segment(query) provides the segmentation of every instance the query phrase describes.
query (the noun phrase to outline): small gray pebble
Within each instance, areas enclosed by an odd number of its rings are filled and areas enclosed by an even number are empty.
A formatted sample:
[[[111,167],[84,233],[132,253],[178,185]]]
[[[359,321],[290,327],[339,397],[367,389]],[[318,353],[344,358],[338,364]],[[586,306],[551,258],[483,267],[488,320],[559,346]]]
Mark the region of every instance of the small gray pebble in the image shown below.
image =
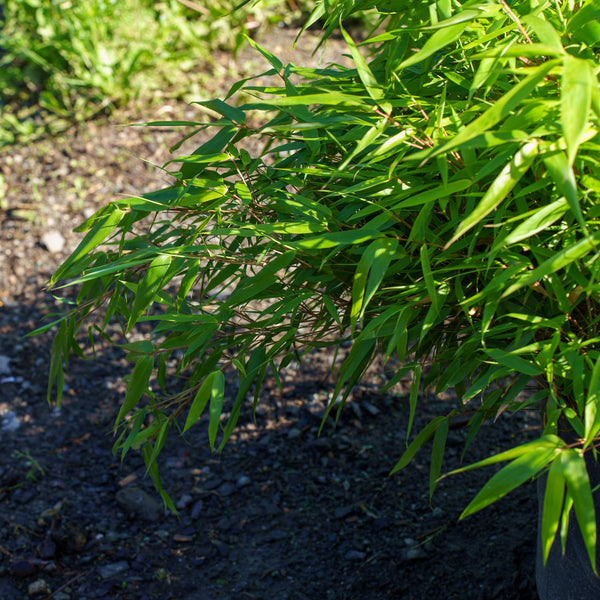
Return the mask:
[[[251,479],[247,476],[246,475],[242,475],[237,479],[236,484],[238,488],[241,488],[246,486],[250,484],[251,483]]]
[[[344,558],[348,560],[362,560],[366,557],[366,553],[359,551],[354,550],[350,550],[345,554]]]

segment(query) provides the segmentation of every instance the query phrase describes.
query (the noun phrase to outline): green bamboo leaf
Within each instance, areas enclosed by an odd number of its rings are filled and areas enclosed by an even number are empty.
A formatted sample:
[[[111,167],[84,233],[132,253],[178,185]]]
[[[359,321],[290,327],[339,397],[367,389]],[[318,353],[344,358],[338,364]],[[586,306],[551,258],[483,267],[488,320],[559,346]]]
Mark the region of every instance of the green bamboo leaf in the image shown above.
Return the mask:
[[[146,444],[141,449],[141,453],[147,468],[147,471],[150,475],[154,486],[162,498],[164,505],[168,507],[175,515],[179,514],[171,499],[163,488],[158,468],[156,461],[151,462],[152,448],[150,444]]]
[[[589,384],[585,406],[585,442],[584,449],[588,447],[594,440],[600,430],[600,410],[598,410],[600,402],[600,356],[594,366]]]
[[[438,306],[438,299],[436,291],[435,282],[431,269],[429,257],[429,248],[425,245],[420,246],[420,255],[422,271],[428,295],[432,306],[437,312]]]
[[[234,107],[219,99],[215,99],[207,101],[198,101],[192,103],[198,104],[216,112],[230,120],[239,124],[245,124],[246,120],[246,115],[243,110],[236,107]]]
[[[538,16],[528,14],[521,17],[521,22],[525,25],[530,26],[542,43],[554,48],[559,52],[564,53],[564,51],[560,36],[549,21]]]
[[[547,449],[559,449],[564,446],[563,440],[552,434],[546,434],[538,439],[521,445],[487,458],[470,465],[453,470],[444,477],[474,469],[492,465],[497,463],[515,459],[536,450]]]
[[[211,372],[205,379],[195,395],[189,410],[183,431],[185,433],[190,427],[196,423],[202,414],[206,406],[211,395],[212,387],[212,382],[216,372]]]
[[[569,493],[573,500],[575,513],[593,571],[597,576],[596,563],[596,518],[593,498],[585,460],[580,452],[571,448],[567,448],[562,453],[560,457],[565,480]]]
[[[575,12],[568,21],[567,32],[572,33],[574,39],[583,42],[589,46],[592,46],[600,42],[600,3],[596,0],[592,0],[583,4],[578,11]]]
[[[492,359],[518,373],[529,375],[533,377],[539,375],[543,372],[540,367],[521,357],[512,355],[509,353],[499,349],[489,348],[484,348],[485,353],[491,357]]]
[[[555,183],[558,191],[562,195],[566,198],[573,214],[584,231],[586,231],[586,225],[583,218],[578,196],[577,187],[574,174],[566,156],[562,151],[558,150],[543,155],[543,161],[548,173]]]
[[[492,477],[465,509],[461,515],[461,519],[482,509],[499,499],[541,471],[553,458],[557,452],[557,447],[533,446],[528,452],[516,458]]]
[[[435,432],[432,448],[430,474],[429,489],[429,500],[431,501],[433,495],[441,470],[449,425],[448,419],[441,421]]]
[[[561,519],[560,528],[561,545],[562,549],[562,554],[564,555],[566,551],[566,543],[569,526],[570,516],[573,505],[573,499],[570,494],[568,488],[566,489],[563,511]]]
[[[391,261],[398,246],[398,241],[394,238],[381,238],[372,242],[364,251],[357,267],[353,282],[352,293],[351,322],[352,333],[354,331],[357,321],[362,318],[367,306],[382,282]]]
[[[145,474],[148,474],[150,467],[156,463],[156,460],[165,443],[169,429],[170,429],[171,421],[167,419],[165,419],[160,426],[158,434],[152,448],[152,452],[149,458],[145,461],[147,469]]]
[[[148,387],[149,380],[154,368],[154,360],[153,356],[147,355],[142,355],[136,363],[130,376],[127,386],[126,395],[115,422],[115,429],[122,420],[136,405]]]
[[[525,286],[530,285],[564,268],[573,262],[582,258],[595,248],[600,241],[600,231],[595,233],[556,253],[536,268],[519,277],[516,282],[506,288],[500,298],[504,298]]]
[[[562,462],[558,457],[551,464],[547,477],[543,508],[540,535],[542,547],[543,563],[545,566],[558,529],[561,519],[565,492],[565,480],[562,468]]]
[[[209,434],[209,441],[212,452],[213,451],[220,421],[224,397],[224,387],[225,381],[223,373],[220,370],[214,373],[212,381],[210,396],[209,417],[209,424],[208,428]]]
[[[454,138],[430,150],[424,150],[411,155],[406,159],[419,160],[425,160],[450,151],[462,145],[487,131],[499,122],[509,116],[523,100],[527,99],[538,85],[560,61],[555,59],[543,63],[534,69],[522,80],[516,85],[511,87],[510,91],[493,103],[491,107],[461,130]]]
[[[287,267],[293,260],[295,256],[295,252],[289,251],[277,256],[266,265],[257,273],[253,276],[242,279],[238,285],[228,298],[227,303],[230,306],[238,305],[252,299],[256,299],[260,293],[276,282],[278,271]]]
[[[60,406],[64,385],[63,354],[63,349],[66,341],[67,327],[65,320],[62,319],[58,330],[53,340],[51,352],[47,392],[47,400],[50,404],[52,390],[55,384],[57,389],[56,396],[57,407]]]
[[[433,55],[442,49],[458,40],[467,26],[469,22],[461,22],[443,28],[438,30],[430,37],[419,51],[401,63],[398,68],[403,69],[421,62]]]
[[[138,412],[131,429],[125,441],[121,447],[121,463],[123,463],[125,456],[137,438],[148,412],[146,407]],[[117,446],[113,447],[113,453],[115,453],[117,449]]]
[[[385,97],[384,91],[378,82],[353,40],[340,23],[340,29],[351,53],[359,76],[369,95],[386,113],[391,113],[392,107],[389,102],[381,102]]]
[[[502,170],[488,189],[474,211],[461,222],[453,236],[444,247],[446,249],[456,241],[462,235],[476,225],[502,202],[530,167],[538,153],[538,140],[532,140],[520,148],[510,162]]]
[[[391,471],[390,475],[402,469],[409,464],[416,453],[435,433],[435,431],[441,422],[447,418],[443,416],[438,416],[429,423],[416,437],[411,443]]]
[[[161,288],[164,277],[168,270],[171,264],[172,257],[166,253],[158,256],[150,263],[142,280],[138,285],[126,332],[129,332],[155,298],[157,293]]]
[[[505,237],[496,241],[492,249],[492,253],[499,250],[501,246],[508,246],[514,244],[531,237],[544,230],[563,216],[569,206],[568,202],[565,198],[562,198],[550,204],[543,206],[530,216]]]
[[[280,60],[267,50],[261,46],[253,39],[246,35],[244,36],[250,45],[267,59],[267,60],[279,73],[283,68],[283,64]]]
[[[359,244],[367,242],[383,236],[382,232],[372,229],[359,229],[357,230],[349,230],[324,234],[291,242],[288,245],[295,248],[311,250],[314,249],[327,249],[354,244]]]
[[[561,121],[567,148],[568,164],[572,167],[580,143],[587,124],[592,98],[592,88],[598,84],[588,61],[566,54],[563,59],[563,67],[561,81]]]
[[[409,399],[409,418],[407,427],[406,440],[407,446],[410,435],[416,411],[417,402],[421,378],[421,368],[418,366],[413,369],[413,378],[411,384]]]
[[[66,261],[60,266],[52,276],[48,285],[51,287],[59,280],[70,276],[72,271],[78,270],[77,263],[81,260],[89,259],[88,255],[94,250],[118,227],[122,220],[128,213],[120,209],[113,205],[109,205],[105,210],[101,211],[94,216],[95,224],[86,235]]]

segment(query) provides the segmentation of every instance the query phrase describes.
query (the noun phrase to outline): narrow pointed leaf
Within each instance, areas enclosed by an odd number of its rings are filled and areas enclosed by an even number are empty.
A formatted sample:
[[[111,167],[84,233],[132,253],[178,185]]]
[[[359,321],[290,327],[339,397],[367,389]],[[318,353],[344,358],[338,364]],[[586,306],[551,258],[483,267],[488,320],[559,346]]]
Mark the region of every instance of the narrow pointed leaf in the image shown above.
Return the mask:
[[[597,576],[596,565],[596,518],[593,498],[586,465],[581,453],[574,449],[566,449],[561,455],[562,467],[569,493],[573,500],[573,505],[579,526],[593,571]]]
[[[114,424],[118,425],[122,420],[136,405],[144,393],[147,389],[149,380],[154,368],[154,358],[149,355],[142,355],[136,363],[130,377],[127,387],[125,399]]]
[[[466,232],[476,225],[502,202],[530,167],[538,152],[538,144],[536,140],[532,140],[519,149],[511,161],[502,170],[488,189],[474,211],[463,220],[450,240],[444,247],[447,248]]]
[[[588,117],[592,99],[592,86],[597,85],[594,74],[586,60],[576,58],[567,53],[563,60],[563,68],[561,82],[561,121],[564,135],[567,146],[568,164],[572,165],[588,121]]]
[[[208,429],[209,433],[209,441],[212,452],[213,451],[218,430],[222,409],[224,397],[224,384],[225,382],[223,373],[220,371],[215,372],[212,380],[210,405],[209,410],[209,425]]]
[[[550,462],[557,452],[556,448],[549,448],[542,446],[532,448],[529,452],[515,459],[493,476],[484,487],[469,504],[461,515],[461,519],[482,509],[499,499],[538,473]]]
[[[557,533],[561,520],[565,490],[565,481],[562,469],[562,462],[558,459],[554,459],[548,473],[544,498],[541,528],[540,533],[542,547],[543,561],[544,565],[546,564],[549,554]]]

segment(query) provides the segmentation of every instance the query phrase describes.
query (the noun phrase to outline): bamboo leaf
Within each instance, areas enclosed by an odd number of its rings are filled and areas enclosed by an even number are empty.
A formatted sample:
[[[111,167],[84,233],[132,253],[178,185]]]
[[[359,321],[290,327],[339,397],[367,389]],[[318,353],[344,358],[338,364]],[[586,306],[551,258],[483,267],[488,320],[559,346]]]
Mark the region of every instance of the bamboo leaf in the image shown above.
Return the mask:
[[[433,437],[437,428],[442,421],[446,419],[444,416],[438,416],[429,423],[415,438],[408,447],[391,471],[390,474],[391,475],[402,469],[409,464],[416,453],[423,445]]]
[[[566,54],[563,59],[563,66],[561,82],[561,121],[567,148],[568,165],[572,166],[585,129],[588,122],[588,117],[592,99],[592,87],[598,83],[587,61]]]
[[[526,219],[504,238],[498,240],[492,249],[492,253],[498,250],[502,245],[507,246],[514,244],[533,236],[551,225],[563,216],[569,206],[565,198],[562,198],[550,204],[543,206],[532,215]]]
[[[461,22],[443,28],[436,31],[426,42],[420,50],[401,63],[398,68],[403,69],[421,62],[433,55],[440,50],[458,40],[467,26],[469,22]]]
[[[372,242],[364,251],[357,267],[353,282],[352,291],[351,326],[354,332],[357,321],[363,317],[366,308],[382,282],[391,261],[398,246],[398,241],[394,238],[381,238]]]
[[[492,477],[484,487],[469,504],[460,516],[461,519],[482,509],[499,499],[532,477],[544,468],[553,458],[557,452],[557,447],[536,446],[531,447],[529,451],[516,458]]]
[[[441,470],[449,425],[448,419],[441,421],[435,432],[432,446],[429,489],[429,500],[431,501],[433,495]]]
[[[142,280],[138,286],[130,316],[128,322],[126,331],[129,332],[147,308],[154,300],[158,291],[160,290],[163,279],[171,264],[172,257],[166,253],[158,256],[150,263]]]
[[[596,520],[594,504],[589,478],[585,461],[581,453],[574,449],[568,448],[563,451],[560,457],[564,476],[569,493],[572,498],[576,516],[592,568],[595,574],[598,575],[596,568]]]
[[[565,491],[565,480],[562,468],[562,464],[561,460],[557,458],[552,462],[547,476],[540,533],[542,548],[543,562],[545,566],[548,558],[548,557],[561,521]]]
[[[549,450],[554,449],[559,449],[564,446],[563,440],[552,434],[547,434],[536,440],[526,443],[482,460],[470,465],[456,469],[444,476],[444,477],[474,469],[518,458],[533,451],[545,449]]]
[[[211,372],[205,379],[195,395],[189,410],[183,431],[185,433],[190,427],[196,423],[202,414],[211,396],[212,386],[212,382],[216,372]]]
[[[406,439],[407,445],[410,435],[415,415],[418,397],[419,389],[421,378],[421,368],[418,366],[413,369],[413,378],[411,384],[409,399],[409,418],[407,428]]]
[[[595,232],[594,234],[575,243],[552,255],[538,267],[519,277],[517,281],[504,290],[500,298],[504,298],[525,286],[531,285],[541,279],[557,272],[575,261],[580,259],[587,255],[600,241],[600,232]]]
[[[461,130],[456,136],[445,143],[430,150],[426,150],[410,155],[407,159],[418,160],[425,160],[450,151],[464,144],[479,135],[487,131],[503,119],[509,116],[523,100],[529,97],[536,87],[560,61],[556,59],[542,63],[494,103],[491,107]]]
[[[209,441],[212,452],[213,451],[218,430],[222,409],[224,397],[224,387],[225,381],[223,373],[220,371],[216,371],[212,380],[210,396],[209,419]]]
[[[600,356],[596,361],[589,383],[585,407],[585,440],[584,450],[592,443],[600,430],[600,410],[598,410],[600,402]]]
[[[95,224],[86,235],[66,261],[60,266],[52,276],[48,285],[53,286],[58,280],[70,277],[73,269],[74,272],[77,263],[81,260],[86,260],[90,252],[96,249],[119,225],[127,213],[113,205],[109,205],[106,209],[100,212],[94,217],[96,221]]]
[[[445,250],[467,231],[476,225],[502,202],[527,171],[538,153],[538,144],[537,140],[532,140],[519,149],[511,161],[502,170],[488,189],[474,211],[461,222],[453,236],[445,246]]]
[[[385,96],[384,92],[350,35],[346,31],[340,23],[340,29],[351,53],[359,76],[369,95],[373,100],[381,106],[386,113],[391,113],[392,108],[390,103],[386,102],[381,103]]]
[[[142,355],[136,363],[130,376],[127,386],[126,395],[115,422],[115,428],[122,420],[136,405],[148,387],[149,380],[154,368],[154,358],[149,355]]]

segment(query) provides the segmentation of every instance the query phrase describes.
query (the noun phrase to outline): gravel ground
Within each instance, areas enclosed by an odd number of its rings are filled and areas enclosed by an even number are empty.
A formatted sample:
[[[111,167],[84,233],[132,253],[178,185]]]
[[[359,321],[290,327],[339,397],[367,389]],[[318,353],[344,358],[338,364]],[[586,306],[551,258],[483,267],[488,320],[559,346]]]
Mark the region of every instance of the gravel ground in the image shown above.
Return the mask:
[[[331,355],[312,353],[302,365],[291,364],[283,375],[283,392],[267,381],[254,422],[248,408],[242,416],[238,430],[221,455],[211,454],[204,420],[182,437],[170,437],[160,457],[163,480],[180,513],[179,517],[164,513],[139,457],[131,453],[123,464],[112,455],[112,423],[124,394],[121,377],[129,367],[120,352],[101,347],[97,360],[71,362],[61,410],[46,403],[46,381],[52,335],[24,338],[56,305],[42,285],[79,240],[71,230],[96,208],[122,194],[137,194],[164,186],[169,177],[151,165],[166,162],[169,148],[181,135],[180,130],[117,127],[141,119],[198,118],[195,107],[178,105],[124,110],[109,121],[93,121],[56,139],[2,151],[0,158],[0,503],[0,599],[49,598],[56,600],[117,599],[137,600],[268,599],[310,600],[449,599],[534,599],[536,501],[534,484],[525,485],[492,507],[460,522],[457,516],[492,473],[483,470],[442,480],[430,504],[428,496],[429,455],[424,449],[409,468],[394,476],[387,476],[405,445],[408,405],[403,385],[384,395],[377,391],[387,375],[377,367],[353,394],[336,427],[328,422],[320,438],[316,433],[335,382],[330,373]],[[538,435],[534,416],[503,416],[494,424],[486,425],[465,456],[465,464]],[[450,432],[446,471],[459,465],[467,431],[458,427]],[[450,398],[427,397],[413,427],[419,430]],[[279,31],[267,46],[277,53],[288,45],[293,33]]]

